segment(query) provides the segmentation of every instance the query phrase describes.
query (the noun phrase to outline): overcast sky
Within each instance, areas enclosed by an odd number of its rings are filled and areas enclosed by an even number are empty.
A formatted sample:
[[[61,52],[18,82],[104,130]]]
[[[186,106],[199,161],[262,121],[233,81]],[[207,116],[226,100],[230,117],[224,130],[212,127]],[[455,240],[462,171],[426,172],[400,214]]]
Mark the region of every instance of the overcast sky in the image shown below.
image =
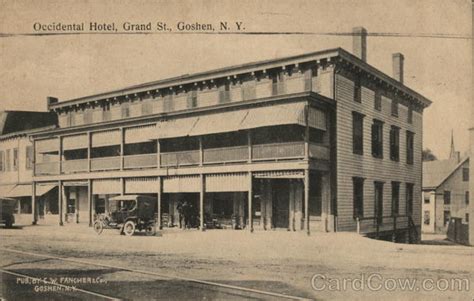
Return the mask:
[[[472,78],[471,9],[470,1],[341,1],[211,1],[100,1],[36,1],[0,0],[0,24],[2,33],[32,33],[35,21],[46,25],[53,22],[115,22],[120,31],[122,22],[142,23],[163,21],[173,28],[179,21],[217,24],[221,21],[235,22],[240,20],[249,32],[308,32],[314,35],[237,35],[193,34],[107,35],[17,36],[0,37],[0,108],[12,110],[46,110],[46,96],[55,96],[64,100],[173,76],[264,59],[269,59],[341,46],[351,52],[351,36],[331,36],[318,34],[350,32],[353,26],[364,26],[371,33],[394,33],[402,36],[369,36],[368,41],[368,62],[391,76],[391,53],[402,52],[405,56],[405,84],[432,100],[434,104],[424,112],[424,148],[431,148],[440,159],[448,156],[451,131],[453,128],[457,150],[467,151]],[[425,37],[439,34],[452,35],[456,38],[443,38]]]

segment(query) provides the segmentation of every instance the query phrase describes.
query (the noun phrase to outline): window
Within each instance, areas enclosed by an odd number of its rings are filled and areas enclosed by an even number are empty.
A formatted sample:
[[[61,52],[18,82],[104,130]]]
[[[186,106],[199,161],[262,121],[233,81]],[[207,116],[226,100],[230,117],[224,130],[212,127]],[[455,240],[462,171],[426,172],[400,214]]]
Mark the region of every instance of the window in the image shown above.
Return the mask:
[[[391,126],[390,135],[390,159],[393,161],[399,161],[399,128],[395,126]]]
[[[393,182],[391,183],[392,189],[392,201],[391,205],[392,212],[392,216],[397,216],[399,213],[399,201],[400,183],[398,182]]]
[[[383,158],[383,122],[378,120],[374,120],[374,122],[372,126],[372,155],[377,158]]]
[[[353,214],[354,218],[361,217],[363,217],[363,203],[364,183],[364,179],[359,177],[353,177]]]
[[[430,193],[426,192],[423,193],[424,197],[424,202],[425,204],[429,204],[430,202]]]
[[[10,150],[8,150],[10,149],[6,150],[6,155],[5,162],[6,160],[5,169],[6,171],[10,171],[11,169],[11,159]]]
[[[407,131],[406,134],[406,156],[407,164],[413,164],[414,158],[414,133]]]
[[[75,113],[71,111],[67,113],[67,125],[70,126],[74,126],[76,124],[75,119]]]
[[[33,146],[27,146],[26,149],[26,163],[25,167],[27,170],[31,170],[33,167],[33,161],[34,157]]]
[[[143,100],[141,107],[141,111],[142,115],[148,115],[153,113],[153,104],[151,100],[145,100],[144,102]]]
[[[465,213],[465,222],[468,223],[469,223],[469,213]]]
[[[393,99],[391,103],[391,115],[397,117],[398,117],[398,101],[394,99]]]
[[[449,191],[444,191],[443,200],[444,198],[444,203],[445,205],[449,205],[451,202],[451,192]]]
[[[383,191],[384,183],[382,182],[375,181],[374,184],[374,216],[376,217],[376,221],[378,224],[382,223],[383,217]]]
[[[468,205],[469,204],[469,200],[470,196],[469,195],[469,191],[466,191],[465,194],[465,204]]]
[[[92,122],[92,111],[93,113],[92,109],[86,109],[83,114],[84,124],[91,124]]]
[[[375,93],[374,106],[375,110],[381,111],[382,109],[382,99],[381,94],[382,94],[380,90],[376,90]]]
[[[111,120],[111,114],[110,107],[110,103],[107,103],[102,106],[102,115],[103,121],[107,121]]]
[[[414,123],[413,122],[413,109],[410,105],[408,108],[407,117],[407,122],[410,124]]]
[[[465,182],[469,181],[469,168],[464,168],[462,169],[463,181]]]
[[[16,171],[18,170],[18,165],[19,155],[18,148],[14,148],[13,151],[13,170]]]
[[[4,151],[0,151],[0,170],[1,172],[5,171],[5,153]]]
[[[362,155],[363,153],[363,121],[364,115],[355,112],[352,113],[353,117],[353,153],[356,154]]]
[[[219,96],[219,103],[226,103],[230,101],[230,86],[228,82],[226,82],[220,87]]]
[[[128,103],[123,103],[121,106],[121,110],[122,118],[126,118],[130,116],[130,104]]]
[[[354,82],[354,101],[355,101],[360,103],[362,100],[361,86],[361,82],[360,78],[356,78]]]
[[[424,211],[424,216],[423,220],[425,225],[429,225],[430,223],[430,211]]]
[[[413,215],[413,196],[414,184],[410,183],[406,183],[406,214],[409,216]]]
[[[449,223],[450,219],[451,215],[450,217],[450,212],[449,210],[445,210],[443,214],[443,222],[446,227]]]
[[[197,107],[197,90],[192,90],[188,92],[187,104],[188,108],[193,108]]]

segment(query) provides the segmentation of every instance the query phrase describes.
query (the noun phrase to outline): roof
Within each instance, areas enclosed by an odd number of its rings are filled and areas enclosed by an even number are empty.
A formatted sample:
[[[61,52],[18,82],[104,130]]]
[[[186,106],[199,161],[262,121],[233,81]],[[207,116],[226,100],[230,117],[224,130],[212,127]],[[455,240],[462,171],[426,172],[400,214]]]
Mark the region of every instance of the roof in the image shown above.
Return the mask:
[[[4,135],[31,130],[33,129],[42,128],[46,126],[57,125],[57,115],[51,112],[25,111],[0,111],[0,135]]]
[[[470,158],[466,157],[459,162],[455,159],[428,161],[423,162],[423,186],[422,184],[424,190],[431,189],[435,189],[443,183],[460,167]]]
[[[375,76],[399,90],[412,96],[421,102],[424,107],[429,106],[432,102],[420,94],[355,56],[342,48],[336,48],[287,57],[272,59],[231,66],[192,74],[186,74],[179,76],[127,87],[120,89],[64,101],[49,104],[49,109],[61,108],[62,107],[123,96],[152,90],[193,83],[199,81],[203,81],[257,71],[264,69],[274,68],[292,64],[338,57],[351,63]]]

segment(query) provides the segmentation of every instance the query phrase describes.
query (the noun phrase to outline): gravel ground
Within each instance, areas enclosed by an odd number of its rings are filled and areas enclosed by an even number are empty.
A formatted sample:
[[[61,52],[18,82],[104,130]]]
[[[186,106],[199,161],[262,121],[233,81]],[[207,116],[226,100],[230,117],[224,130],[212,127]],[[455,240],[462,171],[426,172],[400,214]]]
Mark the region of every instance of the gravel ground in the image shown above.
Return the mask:
[[[299,232],[275,231],[249,233],[245,231],[213,230],[202,232],[195,230],[164,230],[161,237],[134,236],[130,237],[120,236],[116,230],[107,230],[99,237],[90,228],[79,225],[61,226],[32,226],[19,229],[0,229],[1,245],[5,248],[75,258],[82,258],[88,261],[161,273],[212,281],[315,299],[390,300],[447,300],[473,300],[474,248],[448,244],[410,245],[371,240],[352,233],[314,233],[310,236]],[[176,293],[176,288],[183,287],[183,291],[193,292],[199,289],[163,280],[148,287],[150,283],[137,277],[126,276],[114,272],[107,275],[113,279],[128,279],[120,287],[130,287],[127,291],[130,299],[154,299],[144,292],[169,290]],[[2,251],[0,262],[7,269],[38,271],[48,270],[48,274],[63,273],[70,268],[61,262],[34,262],[18,265],[10,264],[28,260],[24,257],[20,261],[14,256],[7,256]],[[171,299],[215,299],[228,299],[228,297],[202,293],[189,295],[163,294]],[[399,282],[393,290],[394,280],[402,279],[416,279],[416,288],[411,290],[401,288]],[[467,278],[470,292],[464,286],[461,292],[454,278]],[[321,290],[316,290],[311,286],[314,274],[321,274],[314,283],[318,287],[326,286]],[[117,291],[116,287],[110,286],[110,292]],[[446,283],[456,287],[446,289]],[[352,278],[344,285],[344,278]],[[421,287],[424,279],[428,287]],[[7,282],[3,276],[2,285]]]

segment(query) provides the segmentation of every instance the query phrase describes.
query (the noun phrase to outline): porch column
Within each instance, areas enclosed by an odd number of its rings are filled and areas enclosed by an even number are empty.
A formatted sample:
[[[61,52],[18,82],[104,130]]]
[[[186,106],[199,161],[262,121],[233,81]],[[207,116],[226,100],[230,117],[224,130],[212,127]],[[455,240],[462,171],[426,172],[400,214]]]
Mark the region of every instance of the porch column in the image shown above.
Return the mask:
[[[309,160],[309,133],[310,135],[309,123],[308,118],[309,120],[309,104],[306,104],[305,109],[305,125],[304,144],[304,158],[305,160]]]
[[[157,215],[158,213],[157,219],[158,229],[161,230],[162,228],[162,221],[161,212],[162,194],[162,177],[159,177],[159,192],[157,196]]]
[[[58,153],[59,157],[58,168],[58,174],[60,174],[62,173],[62,169],[63,153],[63,141],[62,136],[59,136],[58,138],[59,144],[59,148]]]
[[[272,217],[273,213],[272,206],[273,202],[272,197],[272,185],[271,180],[265,179],[264,191],[263,195],[265,196],[265,228],[266,230],[271,229],[273,228]]]
[[[32,195],[31,199],[32,205],[32,224],[35,225],[37,224],[38,218],[38,207],[36,203],[36,184],[33,180],[32,185]]]
[[[201,185],[200,190],[200,197],[199,201],[200,201],[199,205],[200,215],[200,230],[203,231],[204,231],[204,204],[205,186],[205,176],[202,174],[200,174]]]
[[[331,199],[330,190],[330,178],[329,180],[330,174],[328,173],[324,173],[321,178],[322,184],[321,182],[322,194],[322,205],[321,203],[322,209],[322,214],[321,218],[324,223],[324,230],[327,232],[331,231],[333,222],[330,219],[331,214],[330,211],[330,197]]]
[[[89,130],[87,133],[88,146],[87,151],[87,162],[88,166],[87,171],[90,172],[91,170],[91,134]]]
[[[200,136],[198,137],[199,143],[199,166],[202,166],[203,164],[203,147],[202,136]]]
[[[159,139],[156,141],[157,145],[157,168],[159,169],[161,166],[161,148],[160,141]],[[161,181],[161,176],[160,178],[160,183]]]
[[[310,235],[310,230],[309,211],[309,169],[306,169],[304,172],[304,197],[305,223],[305,228],[308,235]]]
[[[294,215],[295,223],[295,229],[299,231],[303,230],[304,226],[302,222],[303,220],[303,214],[302,210],[303,208],[304,188],[304,184],[302,180],[298,179],[299,180],[295,181],[295,187],[294,185],[295,191],[294,193],[295,197],[295,211]]]
[[[295,198],[296,190],[296,186],[294,180],[290,179],[289,182],[289,209],[288,207],[289,212],[288,231],[295,231],[295,207],[296,196]]]
[[[87,194],[88,208],[89,213],[88,215],[89,223],[89,227],[91,227],[93,223],[93,208],[92,203],[93,205],[92,197],[93,199],[92,190],[92,182],[89,178],[88,183],[88,190]]]
[[[63,226],[63,188],[63,184],[61,180],[58,183],[58,205],[59,221],[59,225],[62,226]]]
[[[252,161],[252,141],[251,130],[248,130],[247,133],[247,139],[248,155],[248,163],[251,163]]]
[[[251,233],[253,232],[253,210],[252,206],[253,200],[253,185],[252,172],[249,172],[248,176],[249,178],[248,197],[248,228]]]
[[[123,170],[124,168],[124,129],[122,126],[120,129],[120,170]],[[123,182],[122,183],[123,185]],[[122,189],[123,191],[123,188]]]

